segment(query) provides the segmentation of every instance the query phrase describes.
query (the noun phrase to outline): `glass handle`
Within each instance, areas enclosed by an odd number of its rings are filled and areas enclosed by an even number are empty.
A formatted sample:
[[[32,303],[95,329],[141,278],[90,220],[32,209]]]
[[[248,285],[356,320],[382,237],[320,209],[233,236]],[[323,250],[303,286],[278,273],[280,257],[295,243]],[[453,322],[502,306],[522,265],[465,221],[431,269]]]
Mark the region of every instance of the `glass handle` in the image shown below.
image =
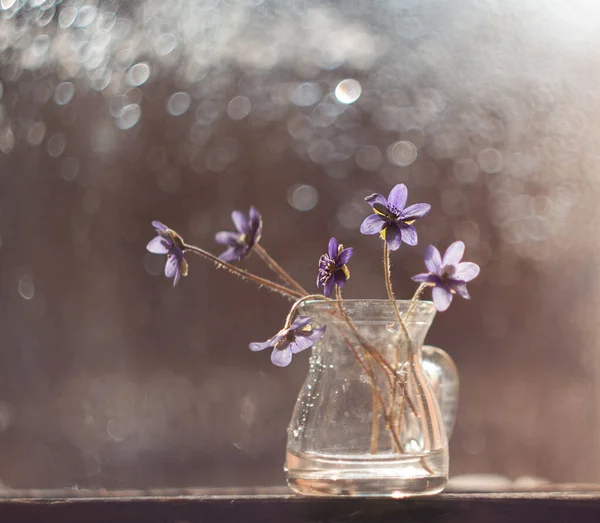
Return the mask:
[[[455,423],[458,404],[459,386],[459,380],[457,368],[450,356],[441,349],[433,346],[424,345],[422,349],[422,356],[424,369],[431,385],[438,403],[443,422],[448,439],[450,439]]]

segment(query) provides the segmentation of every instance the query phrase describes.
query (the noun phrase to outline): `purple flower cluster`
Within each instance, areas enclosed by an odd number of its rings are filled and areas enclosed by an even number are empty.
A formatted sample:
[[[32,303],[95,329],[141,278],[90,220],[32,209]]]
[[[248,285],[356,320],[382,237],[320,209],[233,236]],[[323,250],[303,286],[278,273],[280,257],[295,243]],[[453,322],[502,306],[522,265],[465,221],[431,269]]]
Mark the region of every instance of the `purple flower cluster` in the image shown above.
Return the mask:
[[[430,204],[420,203],[407,206],[408,192],[405,184],[398,184],[392,189],[387,198],[376,192],[365,199],[374,212],[361,223],[360,232],[366,235],[379,234],[390,252],[398,250],[403,242],[414,247],[418,242],[417,231],[413,225],[415,221],[428,215],[431,209]],[[470,298],[466,285],[479,274],[480,266],[471,262],[462,262],[465,246],[463,242],[457,241],[449,246],[442,258],[438,249],[431,245],[425,250],[425,262],[428,272],[413,276],[413,280],[433,287],[432,296],[435,307],[440,311],[447,310],[455,293],[466,299]],[[236,231],[224,231],[216,233],[215,240],[228,248],[218,257],[230,271],[246,279],[252,279],[260,285],[267,285],[289,297],[298,298],[298,292],[250,274],[233,266],[231,262],[245,259],[260,240],[262,232],[262,219],[255,207],[250,207],[248,215],[236,210],[231,214]],[[312,318],[308,316],[297,316],[292,322],[293,314],[300,303],[313,295],[301,297],[294,306],[284,328],[266,342],[252,342],[249,347],[253,352],[272,348],[271,359],[276,366],[283,367],[289,365],[294,355],[311,347],[321,339],[326,329],[325,325],[318,328],[312,328]],[[186,276],[188,267],[183,253],[190,250],[216,261],[217,257],[196,247],[186,245],[178,234],[160,222],[153,221],[157,236],[148,243],[147,250],[156,254],[166,254],[165,274],[176,285],[182,275]],[[320,257],[316,285],[323,290],[324,299],[328,299],[335,287],[342,288],[351,276],[347,265],[354,253],[353,248],[345,248],[333,236],[329,242],[327,252]],[[290,282],[290,277],[262,249],[259,253],[284,281]],[[303,289],[295,281],[291,280],[292,287]]]

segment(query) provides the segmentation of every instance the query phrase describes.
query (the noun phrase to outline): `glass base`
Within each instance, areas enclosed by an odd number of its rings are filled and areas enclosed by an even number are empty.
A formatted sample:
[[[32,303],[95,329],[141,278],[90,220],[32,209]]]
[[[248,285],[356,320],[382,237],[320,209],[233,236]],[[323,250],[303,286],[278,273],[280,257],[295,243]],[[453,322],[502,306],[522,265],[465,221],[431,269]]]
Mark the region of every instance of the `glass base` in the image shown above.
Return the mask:
[[[287,483],[295,492],[306,495],[368,497],[389,497],[398,498],[433,495],[441,492],[447,483],[447,461],[442,450],[420,455],[416,454],[404,455],[393,454],[361,455],[299,455],[288,451],[286,463]]]

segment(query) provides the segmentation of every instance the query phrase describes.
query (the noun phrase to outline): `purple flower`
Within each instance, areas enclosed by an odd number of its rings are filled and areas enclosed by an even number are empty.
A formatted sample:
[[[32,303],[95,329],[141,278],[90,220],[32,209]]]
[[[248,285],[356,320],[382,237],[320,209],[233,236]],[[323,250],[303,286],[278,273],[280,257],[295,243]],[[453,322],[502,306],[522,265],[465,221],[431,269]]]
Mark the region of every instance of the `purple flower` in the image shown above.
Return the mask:
[[[389,249],[394,251],[400,248],[402,241],[412,246],[417,245],[418,240],[416,230],[411,224],[416,220],[425,216],[430,212],[431,205],[423,203],[415,204],[405,208],[408,190],[404,184],[398,184],[391,191],[387,199],[383,195],[375,193],[365,198],[375,213],[369,216],[363,221],[360,230],[363,234],[370,235],[379,233],[382,239],[386,241]]]
[[[187,276],[188,270],[188,266],[184,256],[184,243],[181,237],[174,231],[170,229],[160,222],[154,220],[152,224],[158,235],[147,244],[147,250],[152,253],[157,254],[167,254],[167,259],[165,267],[165,275],[169,278],[174,278],[173,287],[177,284],[181,275]]]
[[[254,246],[260,239],[262,231],[262,219],[256,208],[252,206],[249,211],[249,215],[247,218],[242,212],[235,210],[232,213],[232,220],[238,232],[232,232],[226,231],[218,232],[215,236],[215,240],[220,244],[229,247],[219,256],[223,261],[230,262],[244,259],[250,252]]]
[[[432,245],[425,250],[425,265],[430,272],[413,276],[412,280],[433,285],[432,295],[433,301],[438,311],[445,311],[449,306],[455,293],[466,299],[471,299],[466,287],[466,283],[474,279],[480,273],[480,267],[474,262],[461,262],[465,248],[463,241],[456,241],[449,246],[442,259],[439,250]]]
[[[280,367],[284,367],[290,364],[293,355],[311,347],[321,338],[326,329],[326,325],[312,330],[310,324],[313,319],[309,316],[297,316],[289,328],[285,328],[281,330],[274,336],[265,342],[261,343],[253,342],[249,346],[252,351],[261,351],[268,348],[273,348],[271,359],[272,363]]]
[[[323,292],[325,296],[329,296],[335,285],[342,287],[349,278],[350,273],[346,265],[353,254],[353,248],[348,248],[344,249],[342,244],[338,244],[337,238],[333,237],[329,240],[328,253],[321,256],[319,260],[319,268],[317,280],[317,287],[323,286]]]

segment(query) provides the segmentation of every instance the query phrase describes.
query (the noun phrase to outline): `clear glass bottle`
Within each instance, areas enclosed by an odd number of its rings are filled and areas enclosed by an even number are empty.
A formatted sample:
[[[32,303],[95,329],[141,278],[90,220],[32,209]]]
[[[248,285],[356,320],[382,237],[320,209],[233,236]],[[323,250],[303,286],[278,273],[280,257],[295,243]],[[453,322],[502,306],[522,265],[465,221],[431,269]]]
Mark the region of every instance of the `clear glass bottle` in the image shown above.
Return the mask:
[[[312,301],[303,305],[300,314],[312,316],[316,325],[327,323],[327,331],[313,349],[308,375],[298,398],[288,430],[286,469],[288,485],[298,493],[318,495],[406,497],[439,493],[446,485],[448,473],[448,453],[447,432],[452,431],[458,393],[458,377],[453,362],[447,354],[433,346],[423,350],[422,343],[435,315],[435,308],[431,302],[415,302],[397,301],[398,308],[404,319],[406,331],[400,325],[391,302],[384,300],[343,300],[346,315],[340,311],[336,302]]]

